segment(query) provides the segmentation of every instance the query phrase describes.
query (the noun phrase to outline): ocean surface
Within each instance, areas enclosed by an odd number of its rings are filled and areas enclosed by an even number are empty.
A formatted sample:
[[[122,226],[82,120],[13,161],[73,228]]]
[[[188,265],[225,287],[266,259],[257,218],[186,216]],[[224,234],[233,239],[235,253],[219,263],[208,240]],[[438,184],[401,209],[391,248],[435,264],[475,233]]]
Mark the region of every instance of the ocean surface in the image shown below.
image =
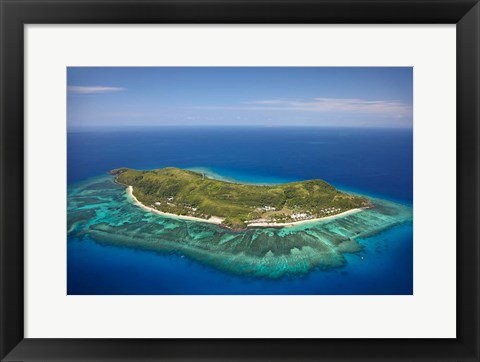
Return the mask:
[[[151,169],[171,166],[205,171],[214,177],[233,181],[266,184],[321,178],[340,189],[390,201],[411,208],[413,201],[413,145],[412,130],[309,128],[218,128],[167,127],[143,129],[96,130],[68,133],[68,193],[72,197],[85,185],[104,178],[109,170],[120,167]],[[344,253],[344,264],[340,267],[314,269],[302,275],[289,275],[275,279],[260,277],[236,275],[176,252],[163,253],[122,246],[113,246],[85,234],[69,233],[67,240],[67,294],[346,294],[413,294],[413,229],[411,220],[357,239],[363,248],[359,253]],[[110,206],[118,212],[114,223],[108,212],[100,215],[98,205],[82,205],[82,210],[91,212],[97,207],[97,223],[103,218],[114,225],[135,221],[147,223],[152,217],[138,207],[126,206],[128,202],[120,189],[111,189],[111,193],[102,200],[105,206]],[[167,230],[176,221],[155,215],[155,221]]]

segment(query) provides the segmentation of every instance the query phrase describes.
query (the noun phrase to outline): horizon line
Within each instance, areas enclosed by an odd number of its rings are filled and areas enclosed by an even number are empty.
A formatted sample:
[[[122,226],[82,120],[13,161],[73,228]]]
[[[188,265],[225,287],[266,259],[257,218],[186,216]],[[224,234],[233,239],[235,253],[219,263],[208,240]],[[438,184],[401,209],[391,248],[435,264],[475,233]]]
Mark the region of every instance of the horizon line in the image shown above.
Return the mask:
[[[198,125],[184,124],[172,125],[168,124],[166,125],[129,125],[115,126],[111,125],[99,126],[67,126],[67,132],[73,131],[92,130],[103,130],[140,129],[163,128],[259,128],[270,129],[293,128],[323,128],[368,129],[386,129],[409,130],[413,129],[413,126],[371,126],[337,125],[237,125],[239,124],[231,125],[218,125],[214,124],[210,125]]]

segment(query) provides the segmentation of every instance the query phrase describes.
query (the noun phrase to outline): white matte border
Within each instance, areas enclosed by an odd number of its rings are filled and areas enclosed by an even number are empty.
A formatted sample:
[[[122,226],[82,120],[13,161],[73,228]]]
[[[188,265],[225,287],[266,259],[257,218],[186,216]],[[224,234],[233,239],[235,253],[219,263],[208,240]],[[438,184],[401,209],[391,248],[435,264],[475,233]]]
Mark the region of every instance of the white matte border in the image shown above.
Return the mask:
[[[455,202],[456,173],[455,114],[455,74],[455,25],[254,25],[121,25],[27,25],[26,29],[25,140],[26,144],[25,305],[25,338],[175,338],[179,337],[290,338],[454,338],[456,325]],[[66,66],[414,66],[414,296],[66,296]]]

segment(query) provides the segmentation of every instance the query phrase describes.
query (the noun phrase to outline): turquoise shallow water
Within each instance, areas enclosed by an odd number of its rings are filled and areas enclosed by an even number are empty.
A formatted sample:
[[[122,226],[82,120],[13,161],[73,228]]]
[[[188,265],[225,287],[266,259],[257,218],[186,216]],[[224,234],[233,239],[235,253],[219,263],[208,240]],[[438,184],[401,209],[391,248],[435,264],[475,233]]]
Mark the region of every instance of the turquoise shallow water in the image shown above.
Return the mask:
[[[148,212],[133,204],[124,187],[114,183],[113,176],[104,175],[70,186],[68,192],[68,200],[69,270],[75,267],[77,258],[90,260],[88,270],[74,272],[88,280],[89,273],[98,268],[105,269],[104,277],[113,281],[100,283],[102,290],[97,290],[98,280],[90,284],[69,280],[69,294],[224,294],[227,289],[229,294],[364,294],[369,286],[379,286],[378,278],[371,279],[372,268],[388,269],[399,278],[409,278],[408,266],[397,269],[394,256],[403,260],[403,252],[408,259],[410,247],[398,243],[411,238],[412,211],[409,206],[374,198],[375,208],[338,218],[282,228],[254,228],[241,232],[234,232],[211,224],[166,217]],[[383,294],[411,293],[411,289],[393,292],[399,288],[383,286]],[[165,283],[164,277],[176,271],[172,281]],[[304,286],[314,283],[315,287],[305,292]],[[353,283],[347,279],[357,280],[363,276],[363,283]],[[125,270],[132,269],[132,275],[123,276]],[[343,291],[339,289],[345,282],[350,286]],[[236,288],[221,288],[233,282]],[[412,285],[408,280],[399,285]],[[125,282],[133,278],[138,281]]]

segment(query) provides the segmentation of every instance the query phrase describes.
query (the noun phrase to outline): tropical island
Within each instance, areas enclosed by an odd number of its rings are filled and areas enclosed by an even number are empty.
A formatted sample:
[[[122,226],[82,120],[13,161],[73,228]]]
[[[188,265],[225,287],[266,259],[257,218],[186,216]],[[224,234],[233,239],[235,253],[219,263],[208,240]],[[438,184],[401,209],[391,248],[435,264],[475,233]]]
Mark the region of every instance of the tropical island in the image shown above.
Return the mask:
[[[374,207],[372,202],[365,197],[348,194],[340,191],[325,181],[317,179],[274,185],[254,185],[222,181],[210,178],[203,173],[170,167],[156,170],[137,170],[126,168],[115,169],[109,172],[116,177],[116,182],[128,187],[128,191],[135,203],[148,210],[162,214],[168,214],[178,217],[218,224],[233,230],[244,230],[249,227],[279,227],[323,219],[354,212],[362,209]]]

